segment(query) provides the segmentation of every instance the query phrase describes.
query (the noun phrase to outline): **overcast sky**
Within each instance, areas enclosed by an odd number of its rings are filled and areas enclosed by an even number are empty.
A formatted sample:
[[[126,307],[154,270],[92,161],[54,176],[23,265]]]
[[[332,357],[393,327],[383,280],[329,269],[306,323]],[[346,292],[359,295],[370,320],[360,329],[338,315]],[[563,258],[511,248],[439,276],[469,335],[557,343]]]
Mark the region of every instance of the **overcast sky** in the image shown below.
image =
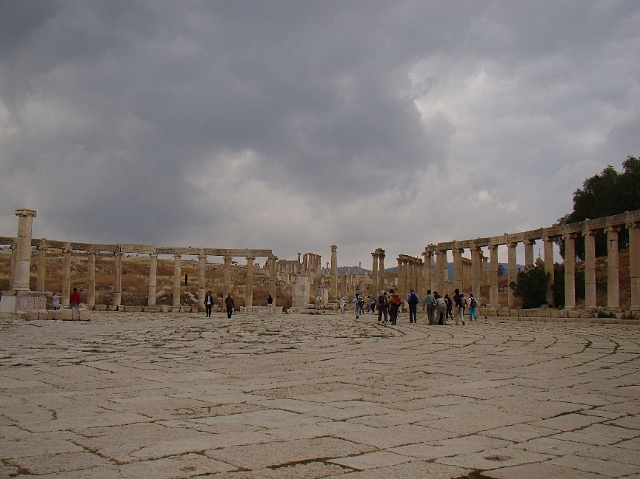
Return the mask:
[[[35,208],[34,236],[60,240],[228,248],[271,248],[279,258],[295,259],[298,252],[313,252],[330,261],[330,244],[338,245],[338,264],[371,266],[371,252],[382,246],[387,252],[386,266],[393,266],[398,253],[420,255],[426,244],[502,234],[548,226],[572,210],[572,194],[585,180],[610,164],[619,171],[626,156],[640,154],[640,1],[566,1],[330,1],[91,1],[1,0],[0,5],[0,236],[16,236],[15,208]]]

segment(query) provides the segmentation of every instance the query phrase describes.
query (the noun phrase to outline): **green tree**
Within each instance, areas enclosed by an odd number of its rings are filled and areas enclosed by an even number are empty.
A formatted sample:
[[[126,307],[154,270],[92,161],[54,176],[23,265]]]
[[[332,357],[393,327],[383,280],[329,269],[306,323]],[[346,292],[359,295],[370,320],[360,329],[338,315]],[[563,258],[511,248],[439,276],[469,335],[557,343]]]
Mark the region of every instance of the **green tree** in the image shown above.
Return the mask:
[[[518,273],[518,282],[510,282],[509,287],[514,291],[514,295],[523,301],[523,308],[527,309],[540,307],[542,305],[546,304],[546,292],[550,281],[551,275],[545,272],[543,261],[538,260],[534,267]]]
[[[577,189],[573,195],[573,212],[559,219],[556,224],[563,225],[609,216],[640,209],[640,161],[637,157],[629,156],[622,164],[624,173],[618,173],[610,164],[602,172],[584,180],[582,188]],[[599,230],[596,236],[596,256],[605,256],[607,252],[607,244],[605,231]],[[629,236],[627,229],[622,229],[619,235],[619,245],[620,249],[628,247]],[[576,241],[576,255],[584,260],[584,242]],[[560,241],[561,254],[564,258],[564,247]]]

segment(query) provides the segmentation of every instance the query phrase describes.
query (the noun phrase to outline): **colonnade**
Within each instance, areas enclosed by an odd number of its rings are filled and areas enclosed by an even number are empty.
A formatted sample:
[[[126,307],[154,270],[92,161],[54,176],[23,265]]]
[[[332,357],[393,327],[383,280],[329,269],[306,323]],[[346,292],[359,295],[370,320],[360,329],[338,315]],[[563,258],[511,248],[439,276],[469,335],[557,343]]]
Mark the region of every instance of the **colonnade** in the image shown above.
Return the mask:
[[[180,308],[182,256],[187,255],[196,256],[198,260],[198,302],[203,306],[205,291],[205,273],[208,256],[220,256],[224,257],[223,268],[223,293],[225,297],[231,290],[230,270],[233,257],[244,257],[246,261],[246,285],[245,304],[249,309],[253,304],[253,285],[254,259],[266,256],[269,268],[269,293],[274,299],[274,307],[276,303],[276,258],[269,249],[234,249],[159,247],[151,245],[127,244],[108,245],[65,242],[52,240],[31,238],[31,222],[36,213],[32,210],[15,210],[19,220],[19,237],[0,237],[0,245],[10,245],[12,250],[10,272],[10,290],[29,290],[31,247],[37,248],[37,270],[36,291],[42,292],[46,291],[46,262],[48,249],[56,249],[62,252],[62,279],[61,302],[63,306],[69,306],[72,255],[87,255],[87,307],[95,307],[96,266],[96,255],[114,257],[112,300],[111,309],[118,309],[122,304],[122,259],[124,254],[144,254],[149,256],[149,276],[148,307],[155,308],[157,297],[157,263],[159,255],[172,255],[174,263],[173,270],[173,299],[172,310],[179,312]]]
[[[412,288],[421,297],[423,293],[422,286],[424,284],[423,277],[423,260],[420,258],[402,254],[397,257],[398,267],[397,272],[398,284],[397,286],[399,295],[404,299]]]
[[[533,267],[534,263],[534,246],[537,240],[543,241],[545,271],[551,275],[551,283],[565,281],[565,309],[576,309],[575,275],[576,271],[576,243],[581,237],[585,246],[585,308],[596,308],[596,257],[595,236],[601,229],[607,234],[607,307],[613,309],[620,308],[619,281],[618,234],[623,227],[629,230],[629,249],[631,296],[631,310],[640,310],[640,210],[608,217],[560,226],[556,226],[512,234],[461,241],[444,242],[426,246],[424,253],[424,289],[443,291],[448,272],[447,254],[451,250],[454,264],[453,287],[461,290],[466,287],[478,297],[482,277],[486,268],[483,247],[489,250],[489,294],[488,303],[491,308],[499,308],[498,297],[498,246],[507,246],[508,283],[517,281],[516,247],[523,243],[525,268]],[[554,278],[554,243],[559,240],[564,244],[564,278]],[[464,284],[463,255],[467,249],[471,254],[471,284]],[[507,307],[515,308],[516,299],[512,290],[508,288]],[[552,302],[551,284],[547,293],[547,301]]]

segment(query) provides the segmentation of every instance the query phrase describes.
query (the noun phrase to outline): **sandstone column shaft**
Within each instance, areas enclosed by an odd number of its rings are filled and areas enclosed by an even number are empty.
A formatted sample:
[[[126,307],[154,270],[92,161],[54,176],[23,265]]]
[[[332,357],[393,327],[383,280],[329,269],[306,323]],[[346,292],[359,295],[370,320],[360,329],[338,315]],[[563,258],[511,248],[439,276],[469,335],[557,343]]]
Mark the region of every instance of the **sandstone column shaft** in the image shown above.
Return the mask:
[[[498,252],[498,245],[492,245],[489,247],[490,257],[490,308],[500,308],[499,301],[498,276],[499,261]]]
[[[378,257],[376,251],[372,253],[372,292],[374,297],[377,298],[380,293],[380,289],[378,289],[379,282],[378,279]]]
[[[272,255],[269,259],[269,268],[270,272],[269,287],[269,293],[273,299],[273,306],[275,309],[277,301],[276,295],[277,291],[276,274],[276,262],[277,258]],[[336,283],[336,295],[337,293],[337,281]],[[336,282],[337,280],[337,273],[336,275]]]
[[[13,289],[26,291],[30,290],[30,267],[31,247],[32,227],[33,219],[36,215],[36,211],[28,209],[17,209],[14,214],[18,217],[18,235],[16,245],[16,252],[14,270],[14,274]]]
[[[403,284],[404,278],[403,264],[402,260],[398,258],[397,261],[397,279],[398,277],[396,292],[402,297]]]
[[[517,242],[507,242],[508,252],[508,284],[517,282],[517,254],[516,256],[517,248]],[[515,308],[516,299],[513,289],[507,286],[508,304],[509,309]]]
[[[204,301],[206,285],[205,273],[206,269],[206,260],[207,256],[203,254],[199,254],[198,257],[199,262],[198,275],[198,297],[199,311],[205,311]]]
[[[584,235],[585,247],[585,307],[590,308],[596,307],[596,230],[589,229]]]
[[[526,269],[530,268],[534,266],[534,248],[535,240],[529,239],[524,240],[525,254],[525,267]]]
[[[563,236],[565,243],[565,259],[564,263],[565,269],[564,273],[565,291],[565,309],[575,309],[576,304],[575,283],[575,240],[576,234],[571,233]]]
[[[454,289],[459,289],[457,290],[462,291],[463,282],[462,279],[463,274],[462,271],[462,255],[465,250],[457,247],[452,250],[453,255],[454,275]]]
[[[47,251],[44,245],[45,240],[43,238],[43,244],[38,247],[38,258],[37,279],[37,283],[36,290],[40,292],[46,291],[46,261]]]
[[[151,253],[149,260],[149,282],[148,305],[151,307],[156,306],[157,272],[157,254]]]
[[[174,256],[173,286],[173,294],[172,311],[179,311],[181,306],[181,254],[175,253]]]
[[[338,294],[338,288],[337,284],[338,280],[337,252],[337,246],[332,244],[331,249],[331,259],[330,263],[331,271],[330,269],[331,279],[331,300],[337,300]]]
[[[482,264],[481,255],[481,249],[477,246],[473,246],[471,250],[472,258],[472,292],[476,298],[480,298],[480,272]]]
[[[635,311],[640,310],[640,222],[632,221],[627,224],[629,232],[629,250],[630,272],[630,294],[631,298],[630,309]]]
[[[11,248],[10,270],[9,281],[9,290],[14,290],[15,278],[16,265],[17,249],[17,245],[12,243]]]
[[[255,257],[246,257],[246,283],[245,306],[249,313],[253,305],[253,284],[254,262]]]
[[[385,274],[385,269],[384,265],[385,253],[383,249],[379,250],[379,258],[378,279],[379,283],[378,290],[383,290],[384,288]]]
[[[95,306],[95,292],[96,270],[96,259],[95,252],[89,250],[88,254],[87,275],[87,306],[91,308]]]
[[[225,299],[230,292],[230,275],[231,261],[231,257],[227,255],[224,256],[223,271],[223,296]]]
[[[618,233],[621,229],[617,227],[609,227],[606,229],[608,250],[607,261],[608,265],[607,270],[607,306],[610,308],[619,308],[619,266],[618,243]]]
[[[548,285],[546,298],[548,304],[553,304],[553,285],[555,281],[554,276],[553,237],[546,237],[543,239],[544,243],[544,262],[545,272],[550,275],[549,285]]]
[[[71,262],[71,252],[70,245],[67,245],[63,251],[63,269],[62,280],[61,303],[62,306],[70,306],[70,290],[71,292],[70,284]]]
[[[114,277],[113,300],[113,305],[119,310],[122,303],[122,251],[118,251],[114,253]]]

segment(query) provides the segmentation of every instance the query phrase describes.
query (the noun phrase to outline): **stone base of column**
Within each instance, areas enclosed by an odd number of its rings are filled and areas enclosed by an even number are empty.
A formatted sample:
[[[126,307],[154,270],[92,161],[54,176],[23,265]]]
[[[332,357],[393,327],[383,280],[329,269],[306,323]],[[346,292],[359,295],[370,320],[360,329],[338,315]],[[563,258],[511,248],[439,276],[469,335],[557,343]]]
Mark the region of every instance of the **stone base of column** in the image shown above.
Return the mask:
[[[0,301],[0,313],[6,313],[13,314],[19,312],[36,311],[46,309],[47,292],[39,292],[19,290],[8,290],[6,291],[2,291],[2,301]]]

